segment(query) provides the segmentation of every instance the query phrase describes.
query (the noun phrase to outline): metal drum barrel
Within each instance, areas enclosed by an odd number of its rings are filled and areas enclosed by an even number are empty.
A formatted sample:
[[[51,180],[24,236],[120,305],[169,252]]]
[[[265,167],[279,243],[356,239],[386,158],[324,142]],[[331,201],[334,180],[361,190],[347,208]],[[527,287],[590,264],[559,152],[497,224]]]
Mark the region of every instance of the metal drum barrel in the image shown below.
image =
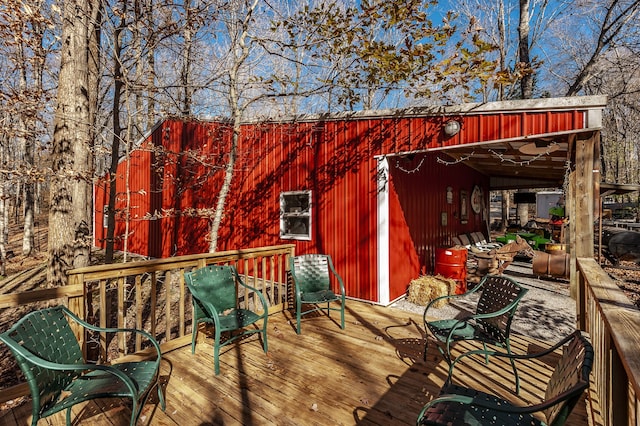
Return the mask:
[[[538,251],[536,251],[533,258],[532,264],[532,268],[534,275],[543,276],[550,276],[564,278],[568,278],[570,273],[570,268],[569,264],[570,260],[570,256],[565,252],[549,253]]]
[[[463,294],[467,291],[466,278],[466,265],[468,253],[466,248],[436,248],[435,270],[435,274],[450,278],[456,281],[456,294]]]

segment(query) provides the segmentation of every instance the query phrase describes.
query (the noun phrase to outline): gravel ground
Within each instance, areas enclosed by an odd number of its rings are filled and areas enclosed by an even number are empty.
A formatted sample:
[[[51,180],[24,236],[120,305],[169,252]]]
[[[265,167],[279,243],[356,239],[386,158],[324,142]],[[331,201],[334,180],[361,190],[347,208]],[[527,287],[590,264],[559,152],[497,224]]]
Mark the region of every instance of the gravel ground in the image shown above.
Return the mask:
[[[543,341],[553,343],[575,330],[576,318],[576,308],[575,301],[569,296],[569,284],[568,280],[549,278],[539,278],[532,275],[531,263],[515,261],[505,270],[505,275],[514,279],[529,290],[520,302],[512,324],[512,332],[522,334]],[[472,298],[468,298],[463,304],[457,301],[440,308],[431,308],[428,313],[435,318],[451,318],[471,314],[475,308]],[[393,303],[391,307],[422,314],[426,306],[417,305],[409,302],[404,298]]]

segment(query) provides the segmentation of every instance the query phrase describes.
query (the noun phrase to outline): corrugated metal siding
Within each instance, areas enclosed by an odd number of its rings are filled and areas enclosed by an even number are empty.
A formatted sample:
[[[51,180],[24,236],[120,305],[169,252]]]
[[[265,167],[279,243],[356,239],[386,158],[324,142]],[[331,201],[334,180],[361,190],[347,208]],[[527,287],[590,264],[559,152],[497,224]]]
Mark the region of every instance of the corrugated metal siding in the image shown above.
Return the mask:
[[[549,133],[582,126],[584,118],[578,111],[561,112],[503,113],[449,117],[376,118],[295,123],[263,123],[243,126],[234,178],[219,236],[218,250],[255,247],[290,242],[279,238],[279,196],[282,191],[311,190],[313,195],[312,241],[296,241],[297,253],[323,252],[332,255],[337,269],[344,279],[348,296],[378,302],[377,237],[377,155],[437,148],[465,143],[517,137],[535,132]],[[232,133],[228,124],[167,120],[150,136],[149,145],[164,148],[164,152],[135,151],[131,158],[130,191],[139,193],[133,197],[129,250],[157,258],[208,251],[209,219],[201,217],[203,210],[215,208]],[[487,198],[488,179],[463,165],[442,165],[435,154],[389,157],[391,178],[390,295],[392,300],[404,292],[411,278],[433,271],[435,247],[449,243],[459,233],[485,229],[482,220],[470,210],[468,224],[459,222],[460,190],[466,190],[469,197],[474,184],[481,186]],[[108,199],[99,184],[96,188],[96,244],[102,245],[102,207]],[[462,121],[462,129],[458,135],[445,139],[440,129],[450,117]],[[118,192],[124,193],[125,163],[118,168]],[[446,186],[454,188],[454,204],[445,204]],[[442,210],[447,213],[448,225],[444,227],[440,224]],[[124,222],[118,221],[117,235],[124,234]],[[116,248],[124,248],[120,239]],[[412,174],[400,169],[415,170]],[[120,198],[119,209],[125,205]]]
[[[421,273],[433,273],[434,266],[435,248],[443,246],[450,246],[453,238],[459,234],[476,231],[483,231],[486,235],[486,223],[481,214],[475,214],[471,209],[469,200],[473,187],[477,185],[482,188],[488,205],[488,178],[461,164],[445,165],[438,161],[438,154],[416,155],[392,158],[389,162],[390,172],[393,184],[391,188],[398,203],[390,213],[391,219],[390,234],[395,235],[391,239],[390,253],[391,283],[391,299],[397,298],[405,292],[410,281]],[[466,191],[469,216],[466,225],[460,222],[460,191]],[[453,204],[446,204],[446,190],[447,186],[453,187]],[[447,213],[447,226],[441,224],[441,212]],[[404,235],[400,239],[395,234]]]
[[[128,171],[126,162],[120,163],[116,175],[116,186],[117,190],[116,201],[116,226],[114,236],[117,249],[122,249],[126,231],[125,224],[125,208],[127,204],[125,177],[129,175],[129,188],[130,192],[129,209],[130,221],[128,233],[136,238],[130,238],[128,250],[145,255],[149,255],[148,250],[150,243],[148,229],[148,213],[150,209],[150,162],[151,154],[146,150],[137,150],[131,153]],[[103,225],[103,207],[108,204],[109,194],[109,175],[103,180],[99,181],[95,188],[96,199],[94,201],[95,220],[94,229],[96,246],[105,248],[106,229]]]

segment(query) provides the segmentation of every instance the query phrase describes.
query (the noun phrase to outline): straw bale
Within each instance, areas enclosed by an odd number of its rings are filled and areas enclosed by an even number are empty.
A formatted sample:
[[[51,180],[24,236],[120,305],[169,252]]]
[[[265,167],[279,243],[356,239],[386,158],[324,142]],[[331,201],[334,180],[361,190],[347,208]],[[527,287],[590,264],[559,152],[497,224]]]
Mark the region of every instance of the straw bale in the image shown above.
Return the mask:
[[[424,275],[411,281],[408,294],[408,301],[420,305],[425,306],[430,302],[435,299],[442,296],[454,294],[455,292],[456,284],[455,280],[438,275],[434,276]],[[440,301],[433,305],[435,307],[441,307],[449,301],[445,299]]]

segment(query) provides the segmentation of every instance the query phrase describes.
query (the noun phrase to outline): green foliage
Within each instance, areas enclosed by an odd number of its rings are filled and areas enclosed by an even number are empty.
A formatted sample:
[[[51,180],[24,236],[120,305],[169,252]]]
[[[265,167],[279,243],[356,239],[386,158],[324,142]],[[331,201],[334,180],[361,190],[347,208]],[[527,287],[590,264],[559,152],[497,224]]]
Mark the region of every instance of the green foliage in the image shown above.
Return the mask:
[[[473,21],[462,31],[457,25],[457,15],[450,11],[440,18],[441,23],[435,24],[430,18],[430,9],[437,1],[405,0],[392,2],[380,0],[363,0],[359,5],[347,6],[333,2],[322,2],[313,7],[306,6],[290,18],[273,23],[272,30],[286,32],[287,40],[282,43],[283,52],[305,52],[308,61],[303,64],[326,70],[317,80],[338,104],[351,108],[370,105],[372,92],[383,96],[402,91],[406,97],[438,97],[440,102],[464,100],[475,97],[478,91],[493,81],[512,78],[511,73],[498,70],[495,58],[496,47],[482,38]]]

